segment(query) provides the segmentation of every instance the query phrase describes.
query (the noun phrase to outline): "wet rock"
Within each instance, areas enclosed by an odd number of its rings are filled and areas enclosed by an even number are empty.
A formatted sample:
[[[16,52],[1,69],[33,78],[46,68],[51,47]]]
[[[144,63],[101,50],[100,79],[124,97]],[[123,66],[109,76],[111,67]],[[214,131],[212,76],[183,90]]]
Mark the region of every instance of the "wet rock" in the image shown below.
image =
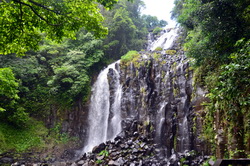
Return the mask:
[[[76,163],[81,165],[85,163],[83,162],[85,161],[81,160]]]
[[[98,159],[96,160],[103,160],[104,159],[104,155],[100,156],[95,157]]]
[[[134,154],[138,152],[138,149],[134,148],[132,151],[133,155]]]
[[[125,162],[122,157],[119,157],[116,161],[116,163],[120,164],[118,165],[123,165]]]
[[[0,159],[0,163],[11,163],[15,160],[13,158],[9,157],[3,157],[1,158]]]
[[[77,164],[75,163],[73,163],[69,166],[77,166]],[[34,165],[33,164],[33,166],[34,166]]]
[[[130,163],[130,165],[128,166],[135,166],[135,163]]]
[[[92,153],[99,153],[104,150],[105,150],[106,146],[105,143],[103,143],[99,145],[95,147],[94,147],[92,151],[94,152]]]
[[[214,161],[210,159],[208,163],[211,165],[214,165],[215,161]]]

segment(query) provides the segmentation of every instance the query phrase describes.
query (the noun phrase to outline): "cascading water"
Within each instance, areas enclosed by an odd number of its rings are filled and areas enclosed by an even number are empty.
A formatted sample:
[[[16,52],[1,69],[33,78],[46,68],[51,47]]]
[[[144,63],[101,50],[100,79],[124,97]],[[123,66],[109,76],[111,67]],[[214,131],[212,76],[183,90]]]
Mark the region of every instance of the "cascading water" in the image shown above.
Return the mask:
[[[111,104],[111,106],[110,117],[108,129],[108,140],[110,140],[114,139],[116,135],[120,133],[122,129],[121,126],[121,105],[122,89],[122,85],[120,83],[120,76],[118,71],[114,69],[116,77],[114,88],[116,89],[114,95],[114,102],[109,104]]]
[[[175,40],[178,35],[177,30],[178,32],[178,28],[165,28],[164,32],[163,30],[161,35],[158,39],[154,40],[154,36],[153,38],[152,34],[149,34],[148,39],[148,46],[147,50],[152,51],[154,51],[157,47],[161,47],[163,49],[167,49],[171,47]]]
[[[190,150],[190,139],[188,121],[187,117],[189,109],[189,104],[190,102],[186,90],[192,85],[188,81],[186,70],[185,65],[186,67],[188,62],[183,54],[179,54],[181,55],[175,57],[167,55],[165,55],[167,66],[166,64],[166,69],[163,73],[159,78],[159,72],[155,79],[157,82],[155,83],[157,91],[165,91],[164,96],[161,96],[159,104],[157,106],[158,109],[155,116],[155,142],[161,145],[164,145],[164,139],[170,139],[176,135],[177,141],[176,141],[178,145],[176,150],[179,152],[183,152],[186,150]],[[154,51],[157,47],[161,47],[163,50],[172,49],[175,40],[178,35],[178,28],[168,28],[163,31],[158,39],[154,40],[151,33],[148,37],[148,51]],[[167,127],[166,125],[167,123],[171,124],[177,127],[177,133],[171,133],[174,135],[164,136],[164,126]],[[167,108],[167,103],[171,103],[171,99],[176,101],[173,107]],[[163,80],[167,80],[166,83],[162,83]],[[164,50],[161,54],[165,54]],[[169,115],[165,115],[167,111]],[[173,117],[177,119],[171,120]],[[176,111],[174,111],[174,106],[176,109]],[[165,119],[170,117],[171,119]],[[177,125],[176,123],[172,121],[176,121]],[[161,88],[165,87],[165,89]],[[170,151],[170,149],[167,150]]]
[[[182,123],[180,125],[180,135],[181,133],[180,140],[180,152],[184,152],[185,150],[189,150],[188,143],[189,145],[189,140],[188,127],[188,123],[186,115],[183,119]]]
[[[110,65],[100,73],[92,89],[91,104],[90,102],[88,121],[88,133],[86,142],[82,153],[89,152],[97,145],[108,140],[109,139],[113,139],[117,134],[121,132],[121,106],[120,104],[121,100],[121,96],[122,90],[119,79],[120,79],[119,72],[115,69],[115,64],[120,62],[117,62]],[[115,80],[116,84],[116,89],[114,101],[112,104],[110,101],[110,89],[108,79],[108,74],[110,70],[113,70],[117,80]]]
[[[160,104],[160,108],[157,112],[156,119],[156,141],[159,143],[163,142],[161,141],[162,135],[162,127],[165,121],[165,110],[166,102],[164,102]]]
[[[93,152],[98,155],[99,151],[105,148],[109,154],[108,158],[102,160],[105,164],[112,163],[123,165],[150,165],[150,163],[163,163],[160,165],[177,165],[182,156],[189,156],[190,150],[203,151],[201,148],[202,142],[196,138],[200,134],[192,130],[193,125],[194,112],[197,108],[195,104],[196,100],[201,101],[195,97],[196,93],[192,85],[192,71],[189,67],[188,60],[185,56],[181,48],[181,43],[175,41],[178,35],[178,28],[171,28],[165,30],[159,38],[155,42],[152,36],[149,36],[150,42],[147,51],[141,52],[140,59],[129,65],[124,65],[119,69],[119,65],[112,64],[100,73],[92,89],[91,105],[89,111],[89,131],[83,152],[90,152],[95,145],[102,144]],[[153,51],[158,47],[163,48],[163,51]],[[91,163],[92,159],[89,160],[83,157],[83,160]],[[114,138],[115,141],[106,141]],[[149,159],[148,154],[153,154]],[[120,133],[119,137],[115,137]]]

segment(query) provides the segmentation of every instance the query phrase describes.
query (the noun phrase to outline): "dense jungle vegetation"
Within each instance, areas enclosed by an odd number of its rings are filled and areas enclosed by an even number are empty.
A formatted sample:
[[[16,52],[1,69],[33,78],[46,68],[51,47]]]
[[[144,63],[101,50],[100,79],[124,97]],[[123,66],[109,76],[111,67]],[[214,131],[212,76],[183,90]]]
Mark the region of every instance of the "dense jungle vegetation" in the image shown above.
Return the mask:
[[[205,109],[202,114],[204,121],[204,137],[212,143],[214,151],[216,151],[216,156],[220,158],[228,158],[249,157],[250,152],[250,37],[250,1],[246,0],[176,0],[172,15],[186,31],[186,40],[184,46],[187,55],[193,59],[195,70],[196,83],[206,88],[208,91],[207,97],[211,100],[205,104]]]
[[[54,1],[41,0],[37,1],[24,1],[20,0],[6,1],[0,1],[0,32],[1,36],[0,45],[0,85],[0,153],[11,151],[25,152],[31,148],[48,148],[55,144],[57,145],[71,140],[67,134],[61,132],[60,120],[50,128],[46,128],[44,123],[50,115],[53,108],[55,108],[62,112],[66,109],[71,110],[76,101],[87,102],[90,93],[92,76],[96,74],[106,65],[118,59],[123,55],[130,50],[140,50],[146,45],[148,30],[160,29],[168,23],[163,20],[158,20],[157,17],[148,15],[141,15],[140,11],[144,6],[143,1],[139,0],[130,1],[124,0],[117,1],[115,0],[104,1],[100,0],[86,1],[83,5],[80,0],[73,3],[67,2],[58,3]]]

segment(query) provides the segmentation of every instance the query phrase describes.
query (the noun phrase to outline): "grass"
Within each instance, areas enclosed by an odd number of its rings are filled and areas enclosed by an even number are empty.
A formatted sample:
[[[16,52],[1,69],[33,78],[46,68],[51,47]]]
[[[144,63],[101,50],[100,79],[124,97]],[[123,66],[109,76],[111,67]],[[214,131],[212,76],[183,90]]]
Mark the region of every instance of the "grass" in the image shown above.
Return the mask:
[[[0,122],[0,153],[11,151],[20,152],[24,152],[32,148],[37,148],[42,147],[46,144],[45,143],[42,138],[44,138],[48,133],[48,129],[46,129],[42,123],[32,120],[28,126],[29,127],[23,128],[17,128],[11,125],[4,123]]]
[[[78,139],[75,137],[71,137],[66,133],[60,133],[61,127],[60,123],[51,129],[47,129],[42,122],[32,119],[31,119],[25,128],[18,128],[4,122],[0,122],[0,154],[7,152],[13,152],[16,157],[22,153],[37,152],[41,153],[46,156],[50,157],[54,155],[55,153],[59,155],[64,149],[68,148],[72,148],[72,146],[77,146]]]
[[[131,63],[129,62],[136,63],[138,61],[139,57],[140,54],[136,51],[129,51],[129,52],[125,54],[125,55],[121,57],[121,65],[123,65],[127,66]]]

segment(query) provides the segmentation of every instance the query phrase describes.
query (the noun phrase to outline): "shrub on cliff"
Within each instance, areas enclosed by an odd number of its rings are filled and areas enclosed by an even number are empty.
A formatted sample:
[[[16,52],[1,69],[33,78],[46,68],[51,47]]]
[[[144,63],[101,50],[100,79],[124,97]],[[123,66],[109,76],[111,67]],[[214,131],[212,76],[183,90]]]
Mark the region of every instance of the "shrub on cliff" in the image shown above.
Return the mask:
[[[138,60],[139,56],[139,53],[136,51],[132,51],[134,50],[130,51],[123,56],[121,58],[121,63],[122,65],[126,65],[126,66],[130,64],[130,62],[134,62]]]

